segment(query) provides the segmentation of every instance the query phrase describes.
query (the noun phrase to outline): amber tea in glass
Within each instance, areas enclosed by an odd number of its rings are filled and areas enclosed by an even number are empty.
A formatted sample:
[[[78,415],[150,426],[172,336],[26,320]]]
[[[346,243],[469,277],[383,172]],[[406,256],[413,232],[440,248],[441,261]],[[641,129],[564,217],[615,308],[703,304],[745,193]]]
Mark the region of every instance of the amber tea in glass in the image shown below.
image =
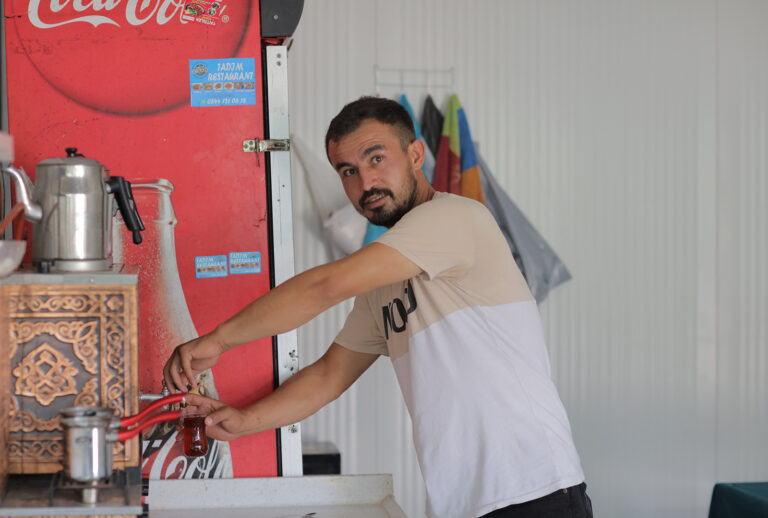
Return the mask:
[[[182,420],[184,444],[184,454],[189,457],[199,457],[203,456],[207,453],[209,448],[206,433],[205,420],[206,416],[201,414],[183,415]]]

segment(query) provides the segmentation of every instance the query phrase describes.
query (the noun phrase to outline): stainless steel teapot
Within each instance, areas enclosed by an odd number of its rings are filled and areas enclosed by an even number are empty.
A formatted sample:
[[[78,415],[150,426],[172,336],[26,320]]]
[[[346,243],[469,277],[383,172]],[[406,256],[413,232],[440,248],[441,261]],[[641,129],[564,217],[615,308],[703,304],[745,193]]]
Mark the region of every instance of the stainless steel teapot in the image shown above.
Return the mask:
[[[113,198],[127,226],[132,231],[134,243],[139,244],[144,226],[138,213],[131,190],[130,183],[120,176],[109,176],[104,166],[96,160],[89,159],[78,153],[76,148],[66,148],[67,157],[45,159],[36,166],[36,183],[30,188],[31,182],[25,182],[26,175],[21,171],[9,166],[2,171],[13,177],[16,183],[16,199],[25,204],[25,217],[33,222],[32,253],[33,263],[38,271],[81,272],[106,270],[112,266],[112,240]]]

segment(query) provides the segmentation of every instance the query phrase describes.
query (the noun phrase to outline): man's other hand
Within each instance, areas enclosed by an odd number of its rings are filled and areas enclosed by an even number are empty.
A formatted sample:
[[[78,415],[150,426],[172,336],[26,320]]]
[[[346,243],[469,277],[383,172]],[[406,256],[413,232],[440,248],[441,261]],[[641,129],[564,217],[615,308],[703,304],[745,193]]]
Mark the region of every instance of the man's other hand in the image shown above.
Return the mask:
[[[185,392],[189,390],[188,386],[197,387],[195,376],[201,372],[215,365],[225,348],[221,342],[211,335],[206,335],[176,347],[163,368],[163,375],[167,386],[172,393]]]

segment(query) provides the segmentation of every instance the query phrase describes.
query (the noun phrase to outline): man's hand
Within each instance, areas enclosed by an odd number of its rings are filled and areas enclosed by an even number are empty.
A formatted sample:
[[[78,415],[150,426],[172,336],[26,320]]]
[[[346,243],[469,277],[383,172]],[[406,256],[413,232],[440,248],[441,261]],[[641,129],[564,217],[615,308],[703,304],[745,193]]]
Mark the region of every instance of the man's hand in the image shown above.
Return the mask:
[[[247,422],[247,414],[243,411],[236,409],[216,400],[195,394],[189,394],[186,399],[187,405],[184,410],[184,413],[196,414],[203,414],[207,415],[205,420],[206,428],[206,435],[217,440],[230,441],[250,433]]]
[[[171,393],[186,392],[189,386],[196,387],[195,375],[215,365],[222,353],[226,350],[223,344],[212,335],[206,335],[176,347],[163,369],[164,380]]]

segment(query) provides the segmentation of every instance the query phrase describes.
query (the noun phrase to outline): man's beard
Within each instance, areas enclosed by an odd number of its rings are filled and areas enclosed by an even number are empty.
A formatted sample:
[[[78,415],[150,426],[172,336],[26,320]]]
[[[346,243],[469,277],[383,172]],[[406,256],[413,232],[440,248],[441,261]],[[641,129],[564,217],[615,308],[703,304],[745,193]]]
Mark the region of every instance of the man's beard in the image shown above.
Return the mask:
[[[380,194],[390,197],[396,206],[392,209],[387,211],[384,207],[379,207],[371,210],[372,214],[365,217],[373,224],[390,228],[396,224],[406,213],[412,209],[415,204],[417,198],[418,184],[415,175],[411,169],[411,174],[410,191],[404,199],[399,201],[395,198],[394,193],[388,189],[373,188],[364,192],[360,199],[359,205],[362,207],[366,199],[371,196]]]

